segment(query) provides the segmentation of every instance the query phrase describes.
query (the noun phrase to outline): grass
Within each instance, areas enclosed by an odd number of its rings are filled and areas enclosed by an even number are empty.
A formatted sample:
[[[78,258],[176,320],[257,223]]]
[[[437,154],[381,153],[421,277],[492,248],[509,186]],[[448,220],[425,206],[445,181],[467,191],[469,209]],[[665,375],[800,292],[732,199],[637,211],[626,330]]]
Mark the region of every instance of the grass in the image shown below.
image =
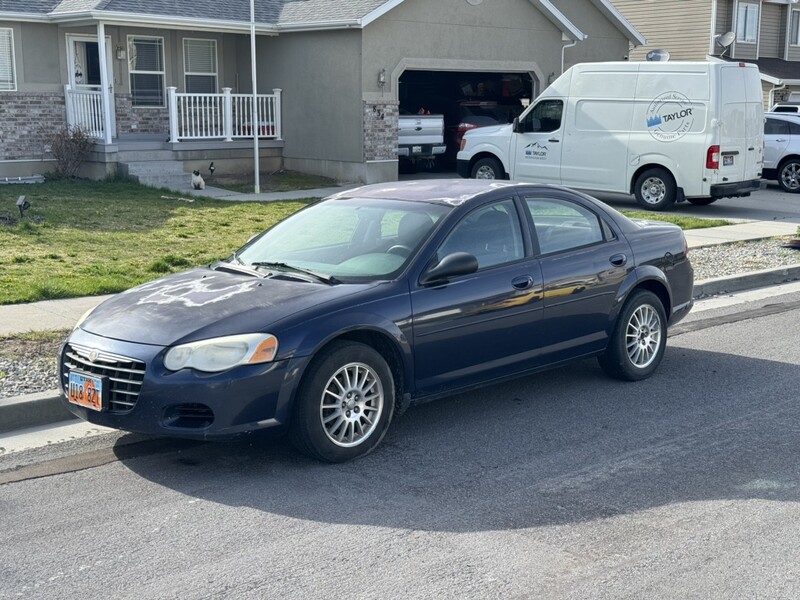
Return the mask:
[[[167,273],[211,262],[229,255],[250,237],[303,206],[307,202],[237,203],[198,198],[182,198],[174,192],[150,188],[126,181],[91,182],[85,181],[54,181],[43,184],[24,186],[0,186],[0,217],[18,217],[15,201],[23,193],[31,204],[24,219],[14,225],[0,225],[0,304],[5,304],[118,292]]]
[[[631,219],[640,219],[664,221],[678,225],[682,230],[688,230],[731,225],[731,222],[723,219],[703,219],[695,217],[679,215],[667,213],[655,213],[643,211],[636,211],[625,210],[620,211]]]
[[[281,171],[270,173],[260,173],[260,187],[262,192],[279,192],[299,190],[332,187],[337,185],[336,181],[328,178],[291,171]],[[206,177],[206,184],[212,186],[242,193],[254,193],[254,184],[251,178],[244,182],[242,177],[220,176]]]
[[[182,197],[174,192],[145,187],[129,181],[98,182],[64,180],[26,186],[0,185],[0,304],[7,304],[118,292],[169,273],[212,262],[229,255],[252,236],[305,205],[308,201],[269,203],[244,203]],[[724,221],[711,221],[665,214],[627,212],[638,218],[669,220],[686,229],[728,224]],[[25,194],[32,206],[19,223],[15,202],[20,194]],[[295,176],[287,172],[286,183]]]
[[[5,336],[0,336],[0,358],[15,360],[25,357],[40,356],[55,359],[61,344],[70,332],[67,328],[59,330],[52,330],[21,333]],[[4,377],[0,372],[0,378]]]

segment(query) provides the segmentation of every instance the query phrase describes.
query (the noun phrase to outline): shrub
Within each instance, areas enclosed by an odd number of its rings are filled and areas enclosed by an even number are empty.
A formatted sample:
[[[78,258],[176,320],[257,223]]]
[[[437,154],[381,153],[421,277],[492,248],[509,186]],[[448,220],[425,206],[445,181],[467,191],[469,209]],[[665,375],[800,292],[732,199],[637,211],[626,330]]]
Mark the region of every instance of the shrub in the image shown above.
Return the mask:
[[[50,136],[51,151],[56,161],[56,170],[59,177],[72,179],[80,166],[88,157],[94,143],[87,133],[79,127],[64,126]]]

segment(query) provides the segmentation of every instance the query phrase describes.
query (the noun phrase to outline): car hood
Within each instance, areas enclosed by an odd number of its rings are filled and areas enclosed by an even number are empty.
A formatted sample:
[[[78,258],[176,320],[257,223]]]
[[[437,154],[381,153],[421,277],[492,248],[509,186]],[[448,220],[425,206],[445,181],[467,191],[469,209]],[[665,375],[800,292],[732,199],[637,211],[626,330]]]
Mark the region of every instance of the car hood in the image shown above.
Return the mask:
[[[470,130],[465,133],[465,137],[480,136],[492,135],[501,133],[511,129],[513,125],[507,124],[502,125],[497,125],[483,126]]]
[[[346,284],[332,285],[313,283],[286,278],[264,278],[204,268],[193,270],[165,277],[136,287],[115,296],[98,306],[80,326],[84,330],[103,337],[139,343],[165,346],[177,343],[220,336],[264,331],[281,321],[303,311],[374,286],[375,284]]]

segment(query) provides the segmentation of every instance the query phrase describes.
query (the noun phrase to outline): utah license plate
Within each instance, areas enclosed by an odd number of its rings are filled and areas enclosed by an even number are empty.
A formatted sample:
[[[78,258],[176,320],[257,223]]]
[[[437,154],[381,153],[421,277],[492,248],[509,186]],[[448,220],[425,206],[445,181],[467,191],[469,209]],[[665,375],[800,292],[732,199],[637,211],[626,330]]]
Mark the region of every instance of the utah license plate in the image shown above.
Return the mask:
[[[103,401],[105,389],[104,378],[99,377],[84,373],[70,370],[68,384],[68,392],[67,397],[69,402],[92,410],[99,411],[103,410],[104,403]]]
[[[734,164],[734,156],[732,155],[724,155],[723,158],[723,166],[730,166]]]

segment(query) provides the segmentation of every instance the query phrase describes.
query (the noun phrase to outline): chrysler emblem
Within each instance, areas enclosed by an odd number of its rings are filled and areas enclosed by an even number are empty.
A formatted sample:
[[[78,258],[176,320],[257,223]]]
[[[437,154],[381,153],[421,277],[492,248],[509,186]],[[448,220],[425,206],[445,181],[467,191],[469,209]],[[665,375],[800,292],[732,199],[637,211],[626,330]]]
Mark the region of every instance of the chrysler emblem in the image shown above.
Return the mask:
[[[91,350],[89,354],[89,358],[91,362],[96,362],[99,356],[99,352],[96,350]]]

